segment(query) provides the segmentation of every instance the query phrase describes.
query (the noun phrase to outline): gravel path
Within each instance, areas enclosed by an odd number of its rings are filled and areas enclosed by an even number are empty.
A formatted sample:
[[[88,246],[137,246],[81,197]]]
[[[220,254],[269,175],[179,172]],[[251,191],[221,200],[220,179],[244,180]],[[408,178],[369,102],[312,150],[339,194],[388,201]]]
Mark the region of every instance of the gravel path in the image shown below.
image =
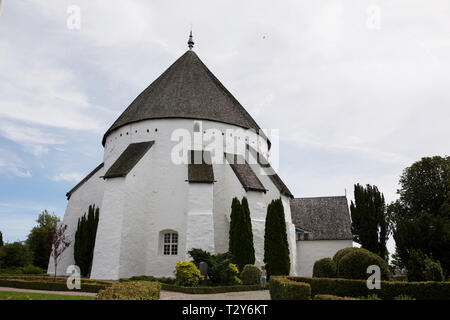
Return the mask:
[[[24,289],[14,288],[4,287],[0,287],[0,291],[21,292],[29,292],[33,293],[52,294],[68,295],[79,296],[96,296],[96,293],[92,293],[75,291],[56,291],[40,290]]]

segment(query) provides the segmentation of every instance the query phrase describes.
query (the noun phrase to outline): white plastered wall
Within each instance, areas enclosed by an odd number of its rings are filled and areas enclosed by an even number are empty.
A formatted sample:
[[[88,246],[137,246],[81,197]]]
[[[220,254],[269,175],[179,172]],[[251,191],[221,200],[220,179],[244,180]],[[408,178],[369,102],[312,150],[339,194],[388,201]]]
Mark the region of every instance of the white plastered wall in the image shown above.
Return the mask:
[[[297,263],[296,272],[298,276],[305,276],[309,277],[312,276],[314,262],[319,259],[328,257],[332,258],[337,251],[344,248],[348,247],[352,247],[352,240],[305,240],[303,241],[297,241]]]
[[[254,168],[256,174],[268,191],[266,193],[251,191],[246,192],[228,164],[213,165],[215,180],[215,184],[188,184],[187,179],[187,164],[174,164],[171,159],[171,151],[179,141],[171,141],[171,135],[174,130],[184,128],[192,133],[195,120],[183,119],[162,119],[143,121],[122,127],[110,134],[106,140],[104,161],[105,165],[98,176],[103,175],[130,143],[155,140],[155,144],[128,174],[125,178],[97,179],[101,185],[100,191],[91,192],[88,187],[80,199],[82,207],[87,206],[95,198],[95,203],[101,203],[100,219],[97,235],[91,279],[115,279],[137,275],[173,276],[175,262],[189,259],[186,254],[188,247],[200,245],[217,253],[228,251],[228,232],[232,198],[247,196],[250,207],[256,256],[256,264],[262,264],[264,248],[264,231],[267,206],[272,200],[280,197],[279,191],[267,176],[263,176],[260,171]],[[179,236],[178,255],[168,256],[162,254],[161,245],[161,233],[164,229],[177,232]],[[289,198],[282,196],[286,217],[291,257],[291,266],[295,269],[296,251],[292,244],[292,240],[295,234],[291,221]],[[214,128],[220,132],[230,128],[239,128],[234,126],[203,120],[202,130]],[[267,144],[263,143],[258,147],[256,136],[250,131],[248,143],[261,150],[262,154],[267,154]],[[70,228],[76,228],[76,221],[72,220]],[[69,201],[68,210],[72,211],[73,204]],[[194,225],[198,226],[201,230],[192,230]],[[212,216],[207,216],[205,212],[212,212]],[[201,217],[202,222],[198,223],[196,219]],[[211,218],[214,227],[211,231]],[[208,239],[200,240],[205,235]],[[200,238],[193,237],[196,233]]]
[[[64,217],[62,223],[67,225],[66,235],[71,242],[71,244],[63,253],[59,262],[57,272],[58,275],[66,275],[66,270],[69,265],[75,265],[74,256],[74,250],[75,234],[77,227],[78,219],[86,213],[88,212],[89,205],[94,205],[100,208],[100,212],[103,196],[104,181],[101,177],[104,173],[104,167],[102,167],[89,179],[73,192],[68,202]],[[53,258],[50,256],[48,271],[49,274],[54,274],[54,265]]]

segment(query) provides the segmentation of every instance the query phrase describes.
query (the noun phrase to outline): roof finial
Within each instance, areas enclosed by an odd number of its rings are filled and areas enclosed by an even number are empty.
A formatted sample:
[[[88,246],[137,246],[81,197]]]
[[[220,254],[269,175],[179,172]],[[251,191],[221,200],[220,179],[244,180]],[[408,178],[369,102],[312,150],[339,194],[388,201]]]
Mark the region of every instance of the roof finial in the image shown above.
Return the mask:
[[[187,43],[190,51],[191,49],[192,51],[192,47],[193,49],[195,42],[194,44],[192,32],[192,27],[191,29],[189,39]]]

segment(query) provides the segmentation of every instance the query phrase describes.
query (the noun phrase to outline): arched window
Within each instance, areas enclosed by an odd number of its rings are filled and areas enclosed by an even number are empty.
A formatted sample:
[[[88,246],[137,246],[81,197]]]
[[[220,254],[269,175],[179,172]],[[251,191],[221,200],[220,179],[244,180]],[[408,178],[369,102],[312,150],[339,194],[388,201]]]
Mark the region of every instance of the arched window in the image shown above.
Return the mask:
[[[175,231],[171,230],[161,231],[161,253],[164,255],[177,255],[178,253],[178,233]]]
[[[194,122],[194,126],[193,128],[194,132],[200,132],[200,123],[198,122]]]

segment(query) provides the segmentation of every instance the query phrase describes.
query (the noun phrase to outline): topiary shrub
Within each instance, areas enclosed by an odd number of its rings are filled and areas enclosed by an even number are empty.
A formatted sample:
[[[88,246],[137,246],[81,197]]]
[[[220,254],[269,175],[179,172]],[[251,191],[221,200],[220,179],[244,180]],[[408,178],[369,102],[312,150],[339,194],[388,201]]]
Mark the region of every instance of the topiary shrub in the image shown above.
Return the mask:
[[[289,245],[287,237],[285,214],[282,200],[279,198],[274,200],[268,205],[265,223],[264,238],[264,261],[266,264],[266,268],[268,276],[269,277],[273,275],[288,275],[290,271],[290,256]]]
[[[104,289],[99,291],[96,297],[97,300],[158,300],[160,296],[161,284],[157,282],[137,281],[139,282],[124,282],[116,283]]]
[[[372,265],[377,265],[380,267],[381,275],[381,280],[388,280],[392,277],[388,267],[386,263],[382,258],[375,254],[365,249],[359,248],[354,248],[341,257],[337,266],[337,275],[339,278],[350,279],[367,279],[369,275],[367,272],[367,268]]]
[[[333,260],[336,266],[337,267],[339,263],[340,259],[348,253],[353,251],[356,248],[351,247],[347,247],[337,251],[333,257]]]
[[[254,266],[256,265],[247,264],[244,268],[240,275],[240,279],[241,279],[243,284],[246,285],[252,285],[259,284],[260,280],[260,276],[261,272],[258,267]]]
[[[337,273],[336,266],[334,262],[331,258],[323,258],[318,260],[314,263],[313,270],[313,277],[334,278],[336,277]]]
[[[175,271],[174,271],[176,278],[176,284],[181,286],[185,286],[189,287],[198,286],[199,282],[203,277],[200,272],[198,268],[196,267],[194,263],[186,261],[179,261],[175,266]]]

